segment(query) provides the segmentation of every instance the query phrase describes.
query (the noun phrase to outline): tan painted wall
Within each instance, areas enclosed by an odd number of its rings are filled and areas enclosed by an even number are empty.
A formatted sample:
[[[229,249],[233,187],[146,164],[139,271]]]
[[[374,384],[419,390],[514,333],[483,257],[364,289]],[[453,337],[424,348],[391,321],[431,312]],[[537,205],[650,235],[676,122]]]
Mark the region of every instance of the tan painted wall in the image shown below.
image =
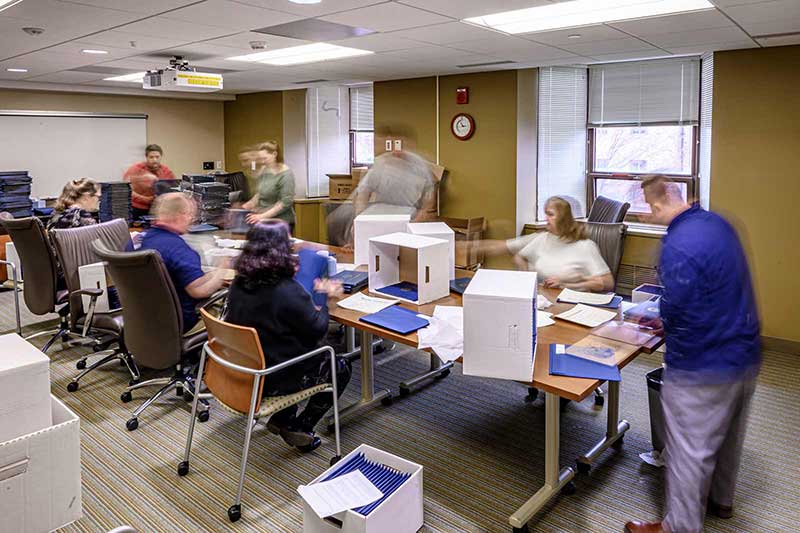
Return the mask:
[[[798,320],[797,303],[800,299],[800,250],[798,234],[797,202],[800,197],[800,75],[800,46],[791,46],[715,53],[712,148],[711,208],[730,218],[741,230],[751,265],[762,318],[763,335],[800,342],[800,324]]]
[[[94,112],[147,113],[147,142],[160,144],[164,150],[164,162],[179,176],[183,173],[201,172],[203,161],[222,161],[224,157],[224,125],[223,102],[216,101],[127,96],[7,90],[0,89],[0,108],[5,109]]]
[[[436,85],[435,78],[424,78],[379,82],[374,84],[375,154],[379,155],[385,151],[386,135],[381,134],[388,128],[395,134],[402,132],[406,134],[407,147],[413,149],[429,160],[435,162],[436,152]]]
[[[227,101],[224,105],[225,122],[226,124],[224,132],[226,169],[230,171],[239,170],[238,154],[241,147],[269,140],[276,140],[283,146],[283,97],[281,91],[272,91],[241,95],[234,101]]]

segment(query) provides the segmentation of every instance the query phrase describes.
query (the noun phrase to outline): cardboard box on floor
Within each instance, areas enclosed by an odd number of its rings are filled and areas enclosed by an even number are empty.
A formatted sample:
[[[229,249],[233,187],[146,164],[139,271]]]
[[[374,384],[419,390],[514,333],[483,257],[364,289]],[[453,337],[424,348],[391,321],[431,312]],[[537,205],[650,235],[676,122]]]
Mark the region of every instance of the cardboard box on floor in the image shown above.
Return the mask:
[[[54,530],[82,518],[80,443],[80,421],[77,415],[56,398],[47,394],[48,417],[52,420],[46,427],[0,444],[0,530],[22,533],[40,533]]]
[[[0,336],[0,443],[49,427],[52,423],[50,405],[50,376],[49,367],[50,359],[41,351],[15,333]]]
[[[486,223],[483,217],[464,218],[444,217],[440,217],[440,220],[449,226],[455,233],[455,268],[472,269],[484,262],[484,255],[479,249],[479,243],[486,228]]]

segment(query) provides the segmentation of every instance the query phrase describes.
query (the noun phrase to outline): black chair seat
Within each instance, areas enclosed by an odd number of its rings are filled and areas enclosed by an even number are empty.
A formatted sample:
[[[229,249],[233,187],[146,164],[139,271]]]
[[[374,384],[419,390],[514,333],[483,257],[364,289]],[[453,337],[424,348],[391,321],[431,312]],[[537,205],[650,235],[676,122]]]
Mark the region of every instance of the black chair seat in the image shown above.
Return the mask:
[[[94,329],[112,333],[116,335],[122,335],[123,329],[123,317],[121,313],[98,313],[93,316],[91,327]],[[85,316],[78,319],[78,326],[83,327],[86,318]]]
[[[69,297],[69,291],[65,289],[66,290],[61,290],[57,292],[56,297],[56,305],[61,305],[67,303],[68,303]]]
[[[208,335],[206,331],[202,331],[188,336],[184,336],[182,340],[182,349],[183,353],[188,353],[201,348],[203,344],[208,340]]]

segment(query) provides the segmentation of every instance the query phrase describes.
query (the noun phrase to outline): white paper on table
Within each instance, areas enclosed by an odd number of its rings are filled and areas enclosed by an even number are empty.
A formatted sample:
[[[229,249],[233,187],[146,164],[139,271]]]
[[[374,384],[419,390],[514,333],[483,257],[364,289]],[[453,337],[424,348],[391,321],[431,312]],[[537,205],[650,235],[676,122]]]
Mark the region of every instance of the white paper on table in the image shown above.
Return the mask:
[[[549,326],[556,322],[552,319],[552,313],[547,312],[543,311],[537,311],[536,316],[536,327],[539,328]]]
[[[432,317],[426,317],[429,321],[429,325],[417,331],[419,342],[418,349],[431,348],[442,361],[447,362],[452,361],[463,355],[463,308],[459,306],[436,306]]]
[[[309,485],[299,485],[297,491],[321,519],[347,510],[364,506],[374,502],[382,497],[383,493],[364,476],[358,469],[349,473],[330,480]]]
[[[337,263],[337,273],[339,273],[346,270],[351,271],[356,269],[356,265],[354,264],[342,263]]]
[[[400,302],[399,300],[368,296],[360,292],[352,295],[338,302],[339,307],[369,314],[375,313]]]
[[[227,239],[219,238],[215,237],[215,242],[218,247],[223,248],[227,248],[242,249],[247,241],[240,239]]]
[[[555,316],[558,318],[580,324],[589,327],[596,327],[616,317],[616,312],[589,306],[581,304],[577,304],[571,309]]]
[[[614,297],[614,293],[606,294],[601,294],[586,292],[576,291],[565,287],[558,296],[558,301],[566,303],[583,303],[593,305],[605,305],[610,303]]]
[[[537,309],[541,310],[544,309],[551,307],[553,304],[544,296],[540,294],[537,294]]]

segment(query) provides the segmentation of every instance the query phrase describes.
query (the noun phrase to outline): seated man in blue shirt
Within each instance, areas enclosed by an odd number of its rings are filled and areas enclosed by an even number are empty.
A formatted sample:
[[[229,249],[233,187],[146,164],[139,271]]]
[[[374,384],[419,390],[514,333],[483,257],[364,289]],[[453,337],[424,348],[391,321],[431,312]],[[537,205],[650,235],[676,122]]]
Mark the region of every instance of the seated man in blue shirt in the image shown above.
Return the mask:
[[[665,367],[661,396],[666,432],[666,504],[663,522],[627,522],[627,532],[702,532],[706,509],[721,518],[731,518],[733,497],[746,427],[748,408],[760,366],[760,327],[747,260],[735,230],[722,217],[683,200],[676,185],[659,176],[650,176],[642,182],[646,201],[650,205],[654,222],[668,225],[662,244],[659,273],[664,288],[660,304],[661,324],[666,341]]]
[[[208,273],[202,272],[200,255],[188,245],[181,235],[186,233],[194,221],[196,210],[195,202],[182,193],[175,192],[162,195],[156,198],[152,210],[156,218],[151,228],[146,231],[141,240],[141,250],[150,249],[158,251],[169,273],[182,307],[184,333],[191,333],[195,330],[200,330],[202,324],[198,324],[199,317],[196,308],[197,302],[211,296],[224,285],[224,269],[216,269]]]

